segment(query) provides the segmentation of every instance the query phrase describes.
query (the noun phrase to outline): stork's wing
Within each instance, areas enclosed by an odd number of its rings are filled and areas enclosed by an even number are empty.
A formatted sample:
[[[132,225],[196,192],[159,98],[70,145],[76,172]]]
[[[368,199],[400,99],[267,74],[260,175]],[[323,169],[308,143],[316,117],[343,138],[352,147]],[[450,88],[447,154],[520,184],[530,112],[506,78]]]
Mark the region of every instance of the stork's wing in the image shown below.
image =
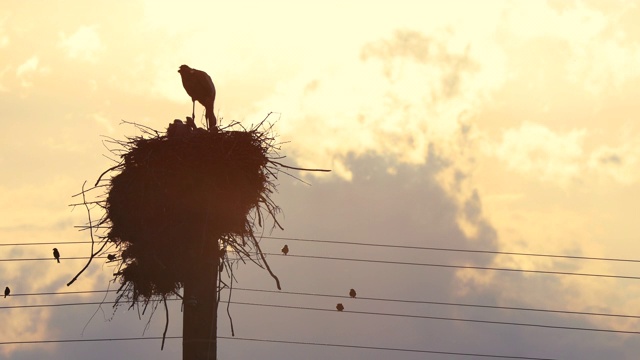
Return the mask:
[[[198,70],[195,70],[196,74],[196,78],[201,88],[206,90],[208,97],[213,96],[215,93],[215,88],[213,82],[211,78],[206,72]]]

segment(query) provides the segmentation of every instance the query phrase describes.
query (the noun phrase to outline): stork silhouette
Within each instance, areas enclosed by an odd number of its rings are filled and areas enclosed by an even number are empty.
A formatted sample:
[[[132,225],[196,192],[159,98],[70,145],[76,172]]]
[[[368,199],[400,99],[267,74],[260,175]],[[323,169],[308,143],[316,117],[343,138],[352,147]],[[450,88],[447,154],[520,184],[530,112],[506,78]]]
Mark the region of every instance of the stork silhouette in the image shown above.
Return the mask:
[[[216,126],[217,122],[213,109],[216,95],[216,90],[211,78],[206,72],[191,68],[186,65],[181,65],[178,71],[181,75],[183,87],[191,98],[193,103],[192,112],[192,118],[195,118],[195,102],[197,101],[205,107],[205,115],[207,122],[207,126],[209,130]]]

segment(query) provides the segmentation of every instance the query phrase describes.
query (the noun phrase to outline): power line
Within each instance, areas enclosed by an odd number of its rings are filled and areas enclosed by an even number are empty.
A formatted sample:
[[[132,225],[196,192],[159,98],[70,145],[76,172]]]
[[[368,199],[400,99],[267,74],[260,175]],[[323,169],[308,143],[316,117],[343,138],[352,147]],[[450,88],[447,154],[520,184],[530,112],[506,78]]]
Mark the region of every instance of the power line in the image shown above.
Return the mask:
[[[116,341],[127,341],[150,340],[161,340],[163,337],[133,337],[129,338],[109,338],[87,339],[69,339],[47,340],[35,340],[13,341],[6,341],[0,342],[0,345],[15,345],[36,344],[59,343],[72,343],[93,342]],[[177,336],[167,336],[166,339],[180,339],[183,337]]]
[[[0,262],[10,262],[31,261],[53,261],[56,259],[47,257],[48,258],[24,258],[4,259],[0,259]],[[91,258],[87,256],[83,256],[85,257],[62,257],[59,259],[64,260],[87,260]],[[108,257],[104,256],[95,256],[92,258],[97,259],[105,259]]]
[[[3,309],[31,308],[59,307],[72,306],[97,305],[102,305],[115,304],[115,301],[106,301],[102,302],[82,302],[68,303],[46,304],[40,304],[18,305],[0,306],[0,310]],[[166,299],[169,301],[178,300],[176,299]]]
[[[618,262],[627,262],[640,263],[640,259],[613,258],[570,255],[552,254],[521,252],[496,251],[486,250],[460,249],[453,248],[433,247],[414,246],[371,243],[358,242],[340,241],[325,240],[298,238],[264,236],[261,238],[292,241],[311,242],[335,244],[347,245],[364,246],[418,250],[437,251],[454,252],[477,253],[488,254],[509,255],[540,257],[561,258],[583,260],[592,260]]]
[[[607,274],[585,273],[569,272],[545,270],[534,270],[509,268],[487,267],[479,266],[424,263],[394,261],[352,258],[345,258],[322,256],[298,255],[290,253],[284,257],[291,258],[295,258],[293,257],[316,259],[361,262],[400,265],[421,266],[430,267],[453,268],[480,270],[503,271],[556,275],[579,276],[633,280],[640,280],[640,276],[632,276]],[[269,253],[265,253],[265,255],[284,256],[280,254]]]
[[[52,292],[23,293],[11,293],[10,297],[11,296],[13,297],[22,296],[34,296],[57,295],[79,294],[100,293],[110,292],[114,292],[118,291],[114,289],[112,290],[96,290],[74,291]]]
[[[385,298],[366,297],[358,296],[358,300],[417,304],[451,306],[482,308],[501,310],[509,310],[539,312],[575,315],[595,316],[640,319],[640,315],[635,315],[593,312],[587,312],[564,310],[535,308],[502,306],[438,301],[416,300]],[[234,288],[233,291],[261,292],[266,293],[295,295],[319,297],[342,298],[348,299],[350,296],[342,295],[328,294],[274,290],[241,288]],[[25,296],[58,295],[96,293],[115,292],[118,290],[93,290],[91,291],[48,292],[36,293],[21,293],[11,294],[12,297]],[[104,302],[100,303],[78,303],[31,305],[23,306],[21,305],[0,307],[2,309],[28,307],[63,306],[82,305],[109,304],[113,302]]]
[[[358,311],[352,311],[346,310],[344,313],[367,315],[396,317],[437,320],[467,322],[500,325],[506,325],[543,328],[565,330],[588,331],[594,332],[613,333],[630,334],[639,335],[640,331],[633,331],[609,329],[581,327],[553,325],[500,321],[472,319],[422,315],[390,313]],[[230,304],[239,305],[303,310],[319,311],[336,312],[336,310],[331,309],[284,305],[270,304],[236,301],[231,301]],[[25,308],[59,307],[64,306],[99,305],[116,304],[115,301],[103,302],[68,303],[54,304],[42,304],[26,305],[4,306],[0,307],[0,309]],[[181,299],[167,299],[170,301],[176,301]],[[221,300],[220,303],[227,303],[228,301]]]
[[[386,316],[395,317],[452,321],[490,324],[501,325],[507,325],[542,328],[566,330],[589,331],[595,332],[612,333],[629,334],[640,335],[640,331],[633,331],[609,329],[593,328],[568,326],[550,325],[512,322],[488,320],[470,319],[420,315],[375,312],[355,311],[345,310],[340,313],[346,313],[366,315]],[[245,302],[240,302],[232,301],[231,304],[254,306],[281,308],[305,310],[337,312],[333,309],[315,308],[283,305],[265,304]]]
[[[613,262],[623,262],[640,263],[640,259],[618,258],[586,256],[524,252],[517,252],[485,250],[463,249],[456,248],[434,247],[386,244],[343,241],[297,238],[298,237],[285,237],[263,236],[260,238],[267,239],[306,242],[326,243],[331,244],[377,247],[432,251],[457,252],[504,255],[526,256],[537,257],[560,258],[582,260],[608,261]],[[25,243],[0,243],[0,247],[5,246],[20,246],[43,245],[80,244],[90,244],[92,241],[63,241],[61,242],[47,242]],[[85,226],[74,226],[83,228]]]
[[[518,356],[496,355],[474,353],[452,352],[428,350],[384,347],[379,347],[356,345],[337,344],[325,343],[306,342],[294,341],[272,340],[249,338],[225,337],[218,337],[218,339],[233,340],[250,341],[287,344],[306,345],[336,347],[373,350],[390,351],[439,354],[446,355],[463,356],[486,357],[493,358],[514,359],[537,360],[557,360],[555,359],[548,358],[530,357]]]
[[[577,315],[596,316],[610,317],[631,318],[640,319],[640,315],[633,315],[591,312],[586,312],[535,308],[488,305],[450,302],[436,301],[414,300],[366,297],[358,296],[357,300],[364,300],[386,302],[392,302],[418,304],[451,306],[468,307],[483,308],[503,310],[509,310],[554,313]],[[238,290],[243,291],[298,295],[337,298],[351,298],[348,296],[313,293],[295,292],[256,289],[238,288],[233,288],[234,291]]]
[[[75,244],[89,244],[92,242],[90,241],[61,241],[57,242],[39,242],[17,243],[0,243],[0,247],[3,246],[20,246],[53,245]]]
[[[501,355],[472,353],[454,352],[440,351],[421,349],[415,349],[369,346],[311,342],[252,338],[236,337],[218,336],[217,339],[257,342],[285,344],[304,345],[310,346],[331,347],[348,348],[368,350],[391,351],[399,352],[426,353],[460,356],[470,356],[492,358],[534,360],[558,360],[553,358],[548,358]],[[162,337],[132,337],[130,338],[109,338],[87,339],[71,339],[49,340],[15,341],[0,342],[0,345],[46,344],[47,343],[71,343],[120,341],[162,340]],[[167,336],[166,339],[182,339],[182,336]]]
[[[334,257],[324,256],[303,255],[289,254],[287,258],[301,258],[346,261],[373,263],[399,265],[450,268],[480,270],[516,272],[553,275],[578,276],[633,280],[640,280],[640,276],[619,275],[607,274],[570,272],[547,270],[537,270],[493,267],[462,265],[457,265],[395,261],[367,259]],[[0,259],[0,262],[39,261],[52,261],[52,258],[20,258],[16,259]],[[67,260],[87,260],[91,257],[69,257],[60,259]],[[281,254],[271,253],[265,253],[265,255],[278,256],[282,256]],[[95,256],[94,259],[106,259],[106,256]]]

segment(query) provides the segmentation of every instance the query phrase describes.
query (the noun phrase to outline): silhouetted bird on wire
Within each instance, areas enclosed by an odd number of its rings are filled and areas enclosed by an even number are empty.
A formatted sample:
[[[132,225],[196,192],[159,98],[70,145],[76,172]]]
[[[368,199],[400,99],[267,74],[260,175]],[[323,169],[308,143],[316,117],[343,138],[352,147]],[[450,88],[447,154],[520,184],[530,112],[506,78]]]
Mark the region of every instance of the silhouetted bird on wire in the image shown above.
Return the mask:
[[[7,286],[4,291],[4,298],[6,298],[10,293],[10,288]]]
[[[53,255],[57,262],[60,263],[60,254],[57,248],[53,248]]]
[[[289,251],[288,245],[284,245],[284,246],[281,250],[284,255],[287,255]]]
[[[356,296],[356,292],[353,288],[351,289],[350,290],[349,294],[351,298],[355,298]]]
[[[342,311],[344,310],[344,307],[342,303],[338,303],[336,306],[336,309],[341,312]]]
[[[111,262],[115,261],[117,257],[115,254],[108,254],[107,257],[108,261]]]
[[[216,90],[211,78],[206,72],[191,68],[186,65],[181,65],[178,71],[181,75],[183,87],[191,98],[193,103],[192,114],[192,118],[195,118],[195,102],[197,101],[205,107],[205,115],[207,122],[208,129],[211,129],[216,126],[217,122],[213,109],[216,95]]]

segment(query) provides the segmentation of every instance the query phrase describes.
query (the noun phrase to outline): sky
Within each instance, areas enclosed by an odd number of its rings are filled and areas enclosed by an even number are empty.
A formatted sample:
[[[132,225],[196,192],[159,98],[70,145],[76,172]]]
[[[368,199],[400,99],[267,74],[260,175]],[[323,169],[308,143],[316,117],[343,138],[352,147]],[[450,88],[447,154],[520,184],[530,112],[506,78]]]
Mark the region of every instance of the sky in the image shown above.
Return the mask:
[[[129,121],[164,131],[172,120],[190,115],[191,103],[181,84],[178,68],[182,63],[209,73],[217,89],[215,111],[221,125],[236,121],[248,127],[271,114],[287,165],[331,169],[331,174],[293,174],[305,182],[282,174],[274,200],[283,210],[279,220],[285,230],[268,232],[260,244],[266,252],[276,253],[287,243],[291,254],[267,257],[287,293],[234,290],[232,301],[324,309],[328,311],[231,304],[235,337],[461,353],[560,359],[637,359],[640,318],[599,316],[427,304],[433,302],[618,314],[640,316],[640,282],[630,279],[396,264],[400,262],[561,272],[638,276],[638,263],[499,254],[503,252],[636,259],[640,189],[640,9],[634,1],[364,1],[308,3],[292,1],[95,1],[31,2],[3,0],[0,17],[0,244],[87,241],[88,234],[73,227],[87,222],[85,209],[70,207],[85,181],[92,184],[114,161],[103,140],[141,134]],[[163,310],[153,314],[104,305],[16,308],[6,306],[102,301],[103,293],[0,298],[0,338],[3,342],[162,336],[165,322]],[[65,285],[85,263],[63,258],[90,254],[89,245],[59,244],[62,261],[0,261],[0,286],[9,286],[14,294],[112,289],[113,266],[97,260],[70,288]],[[219,311],[218,359],[424,359],[471,359],[475,357],[232,340],[227,311]],[[0,344],[0,359],[181,358],[181,341],[168,339],[163,351],[158,340],[14,344]],[[237,288],[278,291],[267,272],[249,263],[237,269]],[[52,245],[0,246],[0,259],[50,258]],[[489,251],[485,253],[437,251],[299,241],[295,239]],[[182,334],[180,302],[170,302],[169,337]],[[394,263],[310,259],[294,255],[380,260]],[[356,299],[301,295],[307,293],[346,296],[351,287],[359,291]],[[544,327],[446,320],[441,318],[536,324]],[[424,303],[383,302],[365,298],[412,300]],[[196,105],[196,118],[204,122],[203,108]],[[356,312],[404,314],[409,316],[386,316]],[[339,301],[346,305],[343,313],[333,310]],[[619,332],[587,331],[574,328],[608,329]]]

